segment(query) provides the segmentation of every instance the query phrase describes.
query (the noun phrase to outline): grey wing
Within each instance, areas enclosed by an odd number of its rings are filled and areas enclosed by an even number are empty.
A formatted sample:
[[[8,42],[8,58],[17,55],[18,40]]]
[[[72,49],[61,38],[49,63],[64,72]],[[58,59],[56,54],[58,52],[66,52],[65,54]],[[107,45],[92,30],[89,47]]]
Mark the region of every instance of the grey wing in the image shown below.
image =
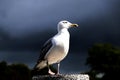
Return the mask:
[[[44,58],[47,53],[53,45],[52,40],[52,38],[48,40],[43,46],[40,53],[39,60],[37,61],[44,60]]]

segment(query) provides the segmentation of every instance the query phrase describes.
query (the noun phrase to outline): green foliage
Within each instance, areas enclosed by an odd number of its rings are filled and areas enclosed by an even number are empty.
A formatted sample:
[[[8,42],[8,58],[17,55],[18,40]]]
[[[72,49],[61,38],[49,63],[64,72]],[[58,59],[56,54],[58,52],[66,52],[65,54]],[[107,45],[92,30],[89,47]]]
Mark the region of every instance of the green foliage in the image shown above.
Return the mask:
[[[31,80],[31,75],[30,70],[26,65],[22,64],[17,64],[7,65],[7,63],[3,61],[3,62],[0,63],[0,80]]]
[[[118,77],[116,78],[120,77],[118,75],[120,72],[120,48],[112,46],[111,44],[97,44],[93,45],[93,47],[89,49],[88,54],[89,55],[86,62],[88,66],[89,65],[91,67],[90,74],[91,74],[93,75],[94,73],[94,78],[96,74],[100,73],[104,73],[106,75],[102,76],[104,77],[100,79],[105,80],[115,80],[112,78]]]

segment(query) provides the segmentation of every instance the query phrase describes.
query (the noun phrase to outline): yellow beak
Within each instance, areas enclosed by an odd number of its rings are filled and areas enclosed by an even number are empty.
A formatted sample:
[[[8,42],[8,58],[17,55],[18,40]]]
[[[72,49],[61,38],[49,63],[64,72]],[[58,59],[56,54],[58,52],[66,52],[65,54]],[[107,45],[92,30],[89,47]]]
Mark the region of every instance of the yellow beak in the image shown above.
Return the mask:
[[[78,24],[72,24],[69,26],[74,27],[78,27]]]

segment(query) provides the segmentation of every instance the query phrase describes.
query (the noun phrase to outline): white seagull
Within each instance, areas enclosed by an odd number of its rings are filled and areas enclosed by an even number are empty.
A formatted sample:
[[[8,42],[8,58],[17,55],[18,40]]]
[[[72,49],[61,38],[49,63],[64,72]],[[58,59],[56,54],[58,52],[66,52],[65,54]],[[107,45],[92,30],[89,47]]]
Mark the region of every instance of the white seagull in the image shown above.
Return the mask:
[[[49,65],[56,63],[58,64],[57,69],[57,74],[59,74],[59,69],[61,60],[63,60],[66,56],[68,54],[69,48],[69,43],[70,35],[68,31],[69,28],[74,27],[78,27],[78,25],[76,24],[71,23],[68,21],[64,20],[59,22],[57,27],[58,29],[58,33],[47,41],[43,46],[43,48],[41,50],[40,56],[37,63],[34,68],[35,69],[40,70],[47,66],[48,68],[48,73],[52,75],[56,74],[50,70]]]

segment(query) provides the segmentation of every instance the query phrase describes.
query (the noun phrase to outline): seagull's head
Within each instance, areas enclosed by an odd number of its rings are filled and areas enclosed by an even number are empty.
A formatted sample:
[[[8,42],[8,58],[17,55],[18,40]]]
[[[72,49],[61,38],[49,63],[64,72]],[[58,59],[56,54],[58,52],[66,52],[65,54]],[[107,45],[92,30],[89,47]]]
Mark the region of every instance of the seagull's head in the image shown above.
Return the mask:
[[[63,20],[59,22],[58,25],[58,30],[60,30],[64,28],[68,29],[72,27],[78,27],[78,24],[75,24],[65,20]]]

